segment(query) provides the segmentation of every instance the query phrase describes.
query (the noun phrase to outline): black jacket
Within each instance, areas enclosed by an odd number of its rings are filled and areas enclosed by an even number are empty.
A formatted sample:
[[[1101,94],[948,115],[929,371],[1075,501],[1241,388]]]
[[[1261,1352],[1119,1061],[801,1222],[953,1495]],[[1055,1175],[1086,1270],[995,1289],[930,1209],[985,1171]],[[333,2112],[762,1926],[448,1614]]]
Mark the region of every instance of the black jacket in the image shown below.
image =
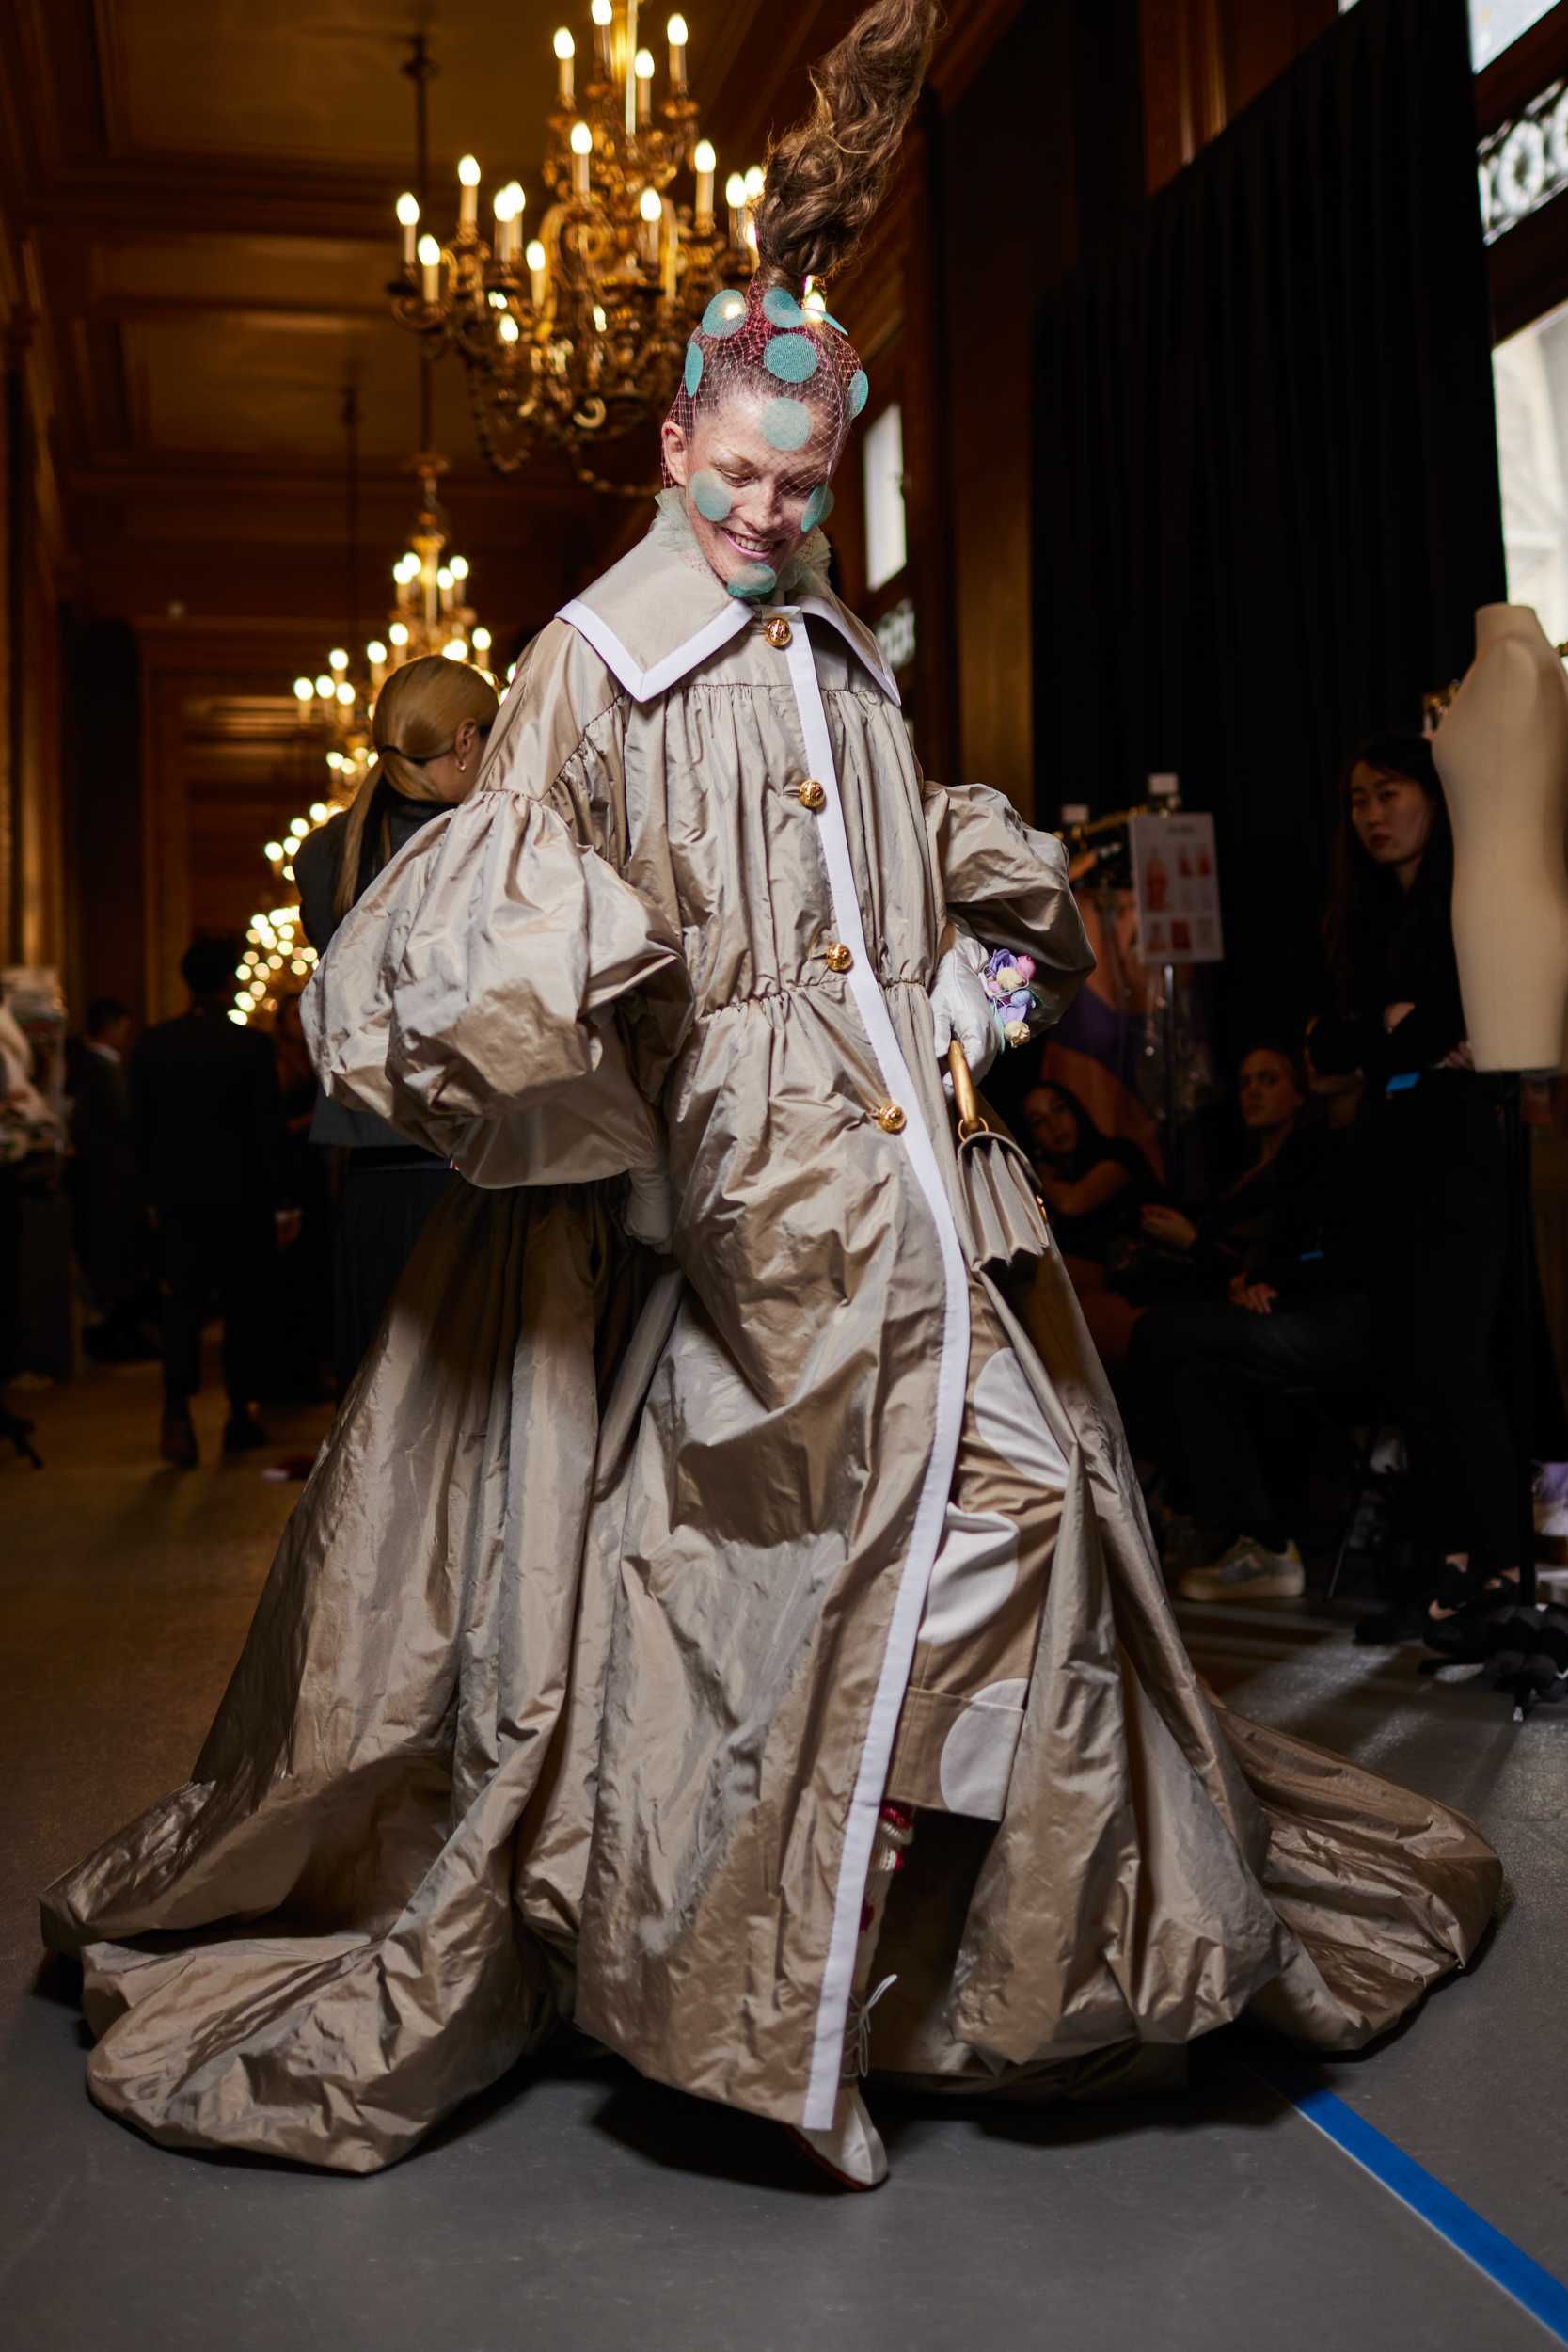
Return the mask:
[[[341,868],[348,816],[340,811],[303,840],[292,860],[293,877],[300,895],[302,928],[318,955],[324,955],[341,921],[333,903]],[[372,787],[374,795],[363,834],[356,901],[381,868],[382,820],[385,817],[388,857],[396,855],[424,826],[445,812],[445,803],[410,800],[382,781]],[[374,1115],[328,1099],[321,1094],[310,1132],[310,1142],[325,1147],[412,1152],[413,1148],[396,1130]]]
[[[271,1038],[231,1022],[226,1009],[199,1003],[183,1015],[145,1030],[135,1050],[131,1070],[131,1097],[137,1166],[143,1195],[154,1206],[164,1203],[228,1203],[286,1208],[286,1130]]]
[[[347,814],[340,811],[302,840],[291,862],[300,897],[302,922],[308,939],[319,956],[324,953],[341,919],[332,906],[342,864]],[[413,800],[395,791],[388,783],[376,783],[361,843],[360,866],[355,897],[356,902],[385,862],[388,862],[426,825],[448,811],[446,803]],[[388,858],[381,857],[383,817],[386,820]]]

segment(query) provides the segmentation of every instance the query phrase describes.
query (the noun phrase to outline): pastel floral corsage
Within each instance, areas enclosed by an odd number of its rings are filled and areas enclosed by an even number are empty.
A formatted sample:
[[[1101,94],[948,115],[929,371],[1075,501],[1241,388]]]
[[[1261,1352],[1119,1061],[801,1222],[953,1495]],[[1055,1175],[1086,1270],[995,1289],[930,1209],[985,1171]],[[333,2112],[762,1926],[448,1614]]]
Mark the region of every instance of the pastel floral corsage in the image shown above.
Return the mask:
[[[1037,968],[1033,957],[999,949],[990,955],[980,977],[985,992],[993,1004],[1002,1036],[1008,1046],[1026,1044],[1032,1033],[1030,1020],[1039,1002],[1031,984]]]

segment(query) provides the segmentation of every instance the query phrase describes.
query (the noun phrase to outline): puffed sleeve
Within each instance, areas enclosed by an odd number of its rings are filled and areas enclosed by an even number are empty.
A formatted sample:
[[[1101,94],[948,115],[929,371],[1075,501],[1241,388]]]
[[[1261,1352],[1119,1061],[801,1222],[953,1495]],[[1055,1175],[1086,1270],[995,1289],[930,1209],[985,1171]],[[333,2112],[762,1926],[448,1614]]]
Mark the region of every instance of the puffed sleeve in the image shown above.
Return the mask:
[[[659,1057],[627,1050],[626,1025],[663,1040],[665,1067],[689,1018],[689,985],[678,939],[667,921],[579,832],[562,772],[591,739],[597,759],[614,758],[619,728],[611,681],[559,644],[513,688],[474,796],[421,831],[389,865],[340,928],[301,1007],[319,1075],[330,1097],[375,1112],[410,1139],[451,1159],[471,1181],[487,1185],[587,1181],[645,1163],[658,1151],[662,1130],[647,1080],[659,1074]]]
[[[946,904],[986,946],[1026,955],[1034,960],[1033,989],[1047,1025],[1059,1019],[1093,968],[1095,960],[1068,879],[1066,848],[1053,836],[1026,826],[1003,794],[984,785],[948,787],[925,785],[925,817]]]

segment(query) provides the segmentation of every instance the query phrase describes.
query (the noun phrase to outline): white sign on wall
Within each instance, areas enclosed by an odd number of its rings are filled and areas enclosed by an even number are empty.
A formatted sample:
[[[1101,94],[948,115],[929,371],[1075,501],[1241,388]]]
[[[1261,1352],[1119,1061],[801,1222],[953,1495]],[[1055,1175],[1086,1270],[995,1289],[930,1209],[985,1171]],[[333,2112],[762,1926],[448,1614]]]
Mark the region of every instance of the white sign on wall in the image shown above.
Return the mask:
[[[1224,960],[1212,817],[1208,813],[1158,814],[1135,814],[1130,821],[1134,886],[1137,899],[1140,953],[1145,962],[1198,963]]]

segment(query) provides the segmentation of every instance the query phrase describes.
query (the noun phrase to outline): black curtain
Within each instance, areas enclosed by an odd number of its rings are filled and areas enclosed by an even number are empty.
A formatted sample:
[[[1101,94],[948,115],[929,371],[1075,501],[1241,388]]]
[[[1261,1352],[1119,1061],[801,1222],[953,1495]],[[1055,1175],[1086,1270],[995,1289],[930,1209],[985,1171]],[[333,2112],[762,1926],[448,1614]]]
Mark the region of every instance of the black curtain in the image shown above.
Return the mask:
[[[1148,771],[1178,771],[1186,804],[1216,816],[1227,958],[1219,993],[1227,1045],[1301,1019],[1320,988],[1318,932],[1330,879],[1334,781],[1346,750],[1375,727],[1420,725],[1420,695],[1462,673],[1471,656],[1475,607],[1506,596],[1492,392],[1488,292],[1477,194],[1474,107],[1465,0],[1362,0],[1144,210],[1110,255],[1062,282],[1037,313],[1033,352],[1037,782],[1041,823],[1055,824],[1061,802],[1086,801],[1101,814],[1144,797]]]

